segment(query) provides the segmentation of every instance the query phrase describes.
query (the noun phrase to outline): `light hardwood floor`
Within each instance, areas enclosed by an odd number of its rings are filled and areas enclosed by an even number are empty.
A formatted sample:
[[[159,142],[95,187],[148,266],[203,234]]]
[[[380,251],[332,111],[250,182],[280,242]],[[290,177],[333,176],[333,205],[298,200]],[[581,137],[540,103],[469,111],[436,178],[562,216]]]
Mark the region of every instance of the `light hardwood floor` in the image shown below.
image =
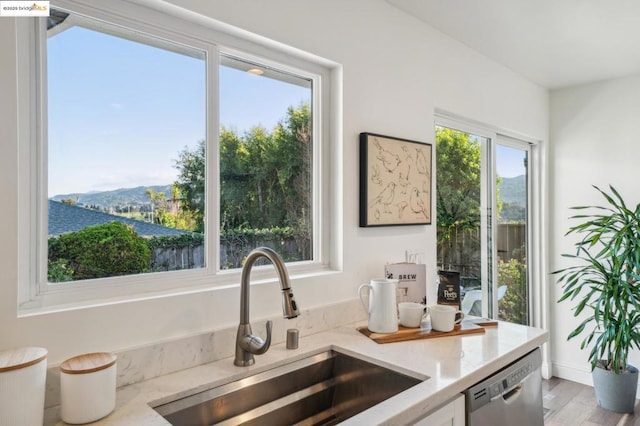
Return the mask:
[[[545,409],[545,426],[640,426],[640,400],[636,403],[635,414],[624,414],[611,412],[604,410],[597,405],[594,392],[592,387],[557,378],[543,380],[543,405]]]

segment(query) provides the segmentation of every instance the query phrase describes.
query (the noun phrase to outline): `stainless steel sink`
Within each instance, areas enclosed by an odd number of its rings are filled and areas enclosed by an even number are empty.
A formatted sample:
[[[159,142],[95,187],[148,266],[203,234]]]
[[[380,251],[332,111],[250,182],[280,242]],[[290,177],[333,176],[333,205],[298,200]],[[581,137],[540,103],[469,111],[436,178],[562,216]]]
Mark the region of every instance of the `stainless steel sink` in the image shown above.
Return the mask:
[[[153,408],[173,425],[187,426],[212,425],[334,425],[421,382],[421,380],[333,350],[325,352],[184,398]]]

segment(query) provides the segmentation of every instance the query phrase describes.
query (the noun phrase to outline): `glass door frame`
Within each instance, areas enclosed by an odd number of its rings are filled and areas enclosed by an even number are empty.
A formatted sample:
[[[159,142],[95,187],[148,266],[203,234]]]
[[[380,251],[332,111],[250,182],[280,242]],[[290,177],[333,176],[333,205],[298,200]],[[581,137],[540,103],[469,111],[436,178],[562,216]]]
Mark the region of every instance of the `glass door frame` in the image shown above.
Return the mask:
[[[434,118],[434,134],[436,126],[445,127],[488,139],[487,143],[481,145],[481,277],[487,277],[488,285],[482,285],[482,317],[498,318],[497,285],[498,287],[497,248],[497,206],[495,194],[496,170],[496,145],[506,145],[527,151],[527,193],[526,234],[527,266],[526,270],[528,315],[529,325],[542,326],[546,315],[541,308],[547,295],[539,286],[534,286],[535,270],[541,267],[540,261],[533,251],[534,246],[541,247],[540,236],[534,233],[535,223],[540,223],[539,213],[532,209],[534,198],[533,184],[537,164],[536,160],[541,155],[537,151],[538,141],[524,136],[501,130],[470,120],[463,119],[447,112],[436,110]],[[492,208],[487,209],[490,199]],[[437,163],[435,169],[437,183]]]
[[[527,304],[527,325],[531,325],[534,309],[533,296],[534,292],[532,286],[532,272],[531,260],[533,245],[533,236],[531,222],[532,216],[531,212],[532,200],[532,181],[531,172],[535,166],[535,162],[532,158],[532,144],[513,137],[497,134],[495,144],[493,144],[493,151],[495,152],[498,145],[520,150],[526,152],[526,180],[525,184],[526,188],[525,230],[526,246],[526,274]],[[494,160],[493,170],[497,173],[497,164]],[[497,154],[493,159],[497,161]],[[497,309],[494,317],[497,318]],[[494,175],[494,181],[498,177]],[[497,204],[493,207],[497,210]],[[498,199],[494,197],[494,202]],[[496,234],[498,229],[496,224]],[[497,276],[495,282],[497,283]]]

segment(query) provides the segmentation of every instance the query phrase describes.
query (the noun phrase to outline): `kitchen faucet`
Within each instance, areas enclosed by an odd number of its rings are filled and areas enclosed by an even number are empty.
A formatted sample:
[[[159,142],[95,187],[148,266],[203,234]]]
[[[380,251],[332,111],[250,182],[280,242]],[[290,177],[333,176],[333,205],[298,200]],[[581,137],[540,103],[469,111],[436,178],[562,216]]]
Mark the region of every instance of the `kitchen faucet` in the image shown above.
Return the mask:
[[[271,341],[272,320],[266,321],[266,330],[267,336],[265,342],[259,337],[252,334],[251,326],[249,320],[249,312],[250,274],[252,267],[258,258],[263,257],[269,259],[276,269],[279,278],[283,300],[283,316],[288,319],[297,317],[299,313],[291,288],[288,274],[282,258],[272,249],[265,247],[260,247],[251,251],[247,257],[242,270],[241,279],[240,323],[238,328],[236,342],[236,351],[234,363],[237,366],[249,366],[255,363],[254,355],[264,354],[269,348]]]

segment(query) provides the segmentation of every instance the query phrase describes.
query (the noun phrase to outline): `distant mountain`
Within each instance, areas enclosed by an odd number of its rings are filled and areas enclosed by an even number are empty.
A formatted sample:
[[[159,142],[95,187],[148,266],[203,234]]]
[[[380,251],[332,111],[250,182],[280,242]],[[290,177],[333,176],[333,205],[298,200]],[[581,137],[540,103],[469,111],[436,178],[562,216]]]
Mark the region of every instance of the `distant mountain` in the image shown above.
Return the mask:
[[[524,207],[526,204],[526,183],[525,174],[510,178],[503,178],[500,187],[500,197],[503,202],[516,204]]]
[[[512,178],[502,178],[502,181],[500,185],[500,198],[502,201],[502,209],[500,213],[499,222],[524,222],[526,213],[525,210],[527,193],[526,192],[526,179],[524,175],[520,175]]]
[[[165,198],[169,200],[172,196],[173,184],[166,185],[146,186],[141,186],[133,188],[124,188],[108,191],[93,191],[85,193],[79,193],[59,194],[50,198],[55,201],[66,199],[71,199],[75,200],[78,196],[78,202],[85,205],[95,205],[106,208],[120,206],[125,206],[129,205],[134,206],[147,205],[151,202],[145,191],[150,189],[156,192],[161,192],[165,193]],[[500,197],[503,202],[503,218],[513,220],[524,219],[524,208],[526,204],[526,182],[524,174],[510,178],[503,178],[500,187]],[[508,209],[511,213],[506,213]]]
[[[78,203],[85,205],[97,205],[101,207],[110,207],[132,205],[142,205],[149,204],[150,200],[146,192],[150,189],[156,192],[161,192],[165,193],[165,198],[170,199],[172,196],[173,185],[142,186],[131,188],[123,188],[115,190],[99,192],[93,191],[85,193],[60,194],[49,198],[55,201],[59,201],[63,199],[77,199]]]

